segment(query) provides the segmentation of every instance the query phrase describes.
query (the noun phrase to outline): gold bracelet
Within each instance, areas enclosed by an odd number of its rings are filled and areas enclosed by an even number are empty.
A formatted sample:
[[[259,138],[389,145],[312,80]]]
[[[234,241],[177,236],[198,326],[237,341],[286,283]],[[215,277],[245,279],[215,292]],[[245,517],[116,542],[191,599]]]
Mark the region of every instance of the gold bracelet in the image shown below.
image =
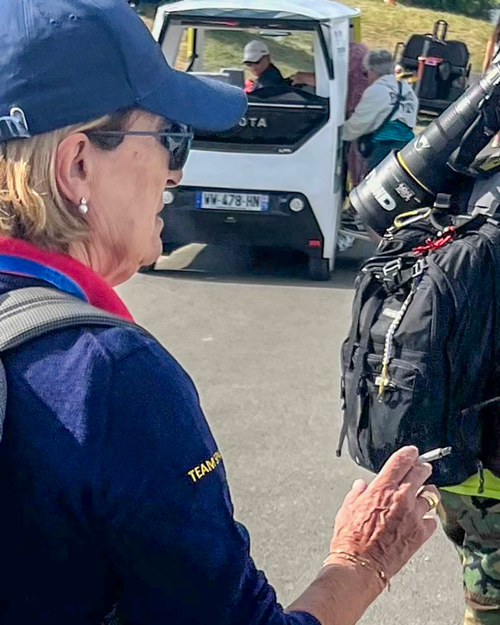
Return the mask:
[[[390,581],[386,574],[383,570],[378,568],[368,560],[365,560],[348,552],[345,552],[341,550],[334,550],[328,554],[328,556],[323,563],[323,567],[329,565],[328,558],[333,555],[338,555],[343,559],[352,563],[357,564],[374,572],[377,576],[382,581],[384,588],[388,587],[387,588],[389,592],[391,588],[390,585]]]

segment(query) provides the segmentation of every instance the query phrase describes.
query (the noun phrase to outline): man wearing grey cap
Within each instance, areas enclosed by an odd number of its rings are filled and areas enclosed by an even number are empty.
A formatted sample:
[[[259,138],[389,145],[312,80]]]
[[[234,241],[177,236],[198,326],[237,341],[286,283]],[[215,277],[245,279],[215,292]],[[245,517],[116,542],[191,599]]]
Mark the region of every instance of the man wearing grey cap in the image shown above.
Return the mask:
[[[268,46],[263,42],[259,40],[254,40],[245,45],[243,56],[243,62],[257,79],[253,82],[253,86],[249,91],[254,92],[262,88],[274,86],[282,84],[284,79],[278,68],[272,63]]]

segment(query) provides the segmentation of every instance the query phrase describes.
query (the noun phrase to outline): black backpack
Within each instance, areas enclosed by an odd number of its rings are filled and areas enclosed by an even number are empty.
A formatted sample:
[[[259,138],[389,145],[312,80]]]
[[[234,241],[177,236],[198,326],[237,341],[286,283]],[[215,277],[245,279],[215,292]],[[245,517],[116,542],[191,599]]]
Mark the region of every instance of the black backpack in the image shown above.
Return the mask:
[[[422,453],[436,448],[452,446],[452,454],[434,464],[433,483],[442,486],[459,484],[478,471],[482,478],[483,407],[498,400],[496,376],[500,342],[500,222],[483,215],[457,220],[455,225],[441,231],[429,217],[404,227],[391,229],[381,242],[376,255],[365,263],[357,280],[350,333],[342,347],[342,395],[344,406],[344,420],[338,452],[339,456],[346,436],[351,457],[362,467],[377,473],[392,453],[405,444],[417,445]]]

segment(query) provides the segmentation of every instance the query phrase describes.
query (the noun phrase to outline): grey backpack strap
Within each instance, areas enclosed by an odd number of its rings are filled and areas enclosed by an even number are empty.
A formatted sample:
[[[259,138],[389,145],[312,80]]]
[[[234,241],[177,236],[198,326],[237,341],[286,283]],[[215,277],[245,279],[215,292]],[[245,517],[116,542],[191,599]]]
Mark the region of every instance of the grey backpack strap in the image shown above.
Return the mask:
[[[39,287],[31,287],[14,290],[0,296],[0,353],[6,350],[14,348],[26,342],[51,332],[66,328],[82,326],[105,326],[132,327],[144,332],[140,327],[131,322],[96,308],[72,296],[54,289]]]

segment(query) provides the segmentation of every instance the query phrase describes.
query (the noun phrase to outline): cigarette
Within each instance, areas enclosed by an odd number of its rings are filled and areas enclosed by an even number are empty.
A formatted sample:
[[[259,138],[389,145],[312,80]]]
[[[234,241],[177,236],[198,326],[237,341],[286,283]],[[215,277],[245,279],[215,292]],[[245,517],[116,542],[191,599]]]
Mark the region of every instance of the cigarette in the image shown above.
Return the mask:
[[[425,453],[419,456],[418,460],[422,463],[428,463],[433,462],[442,458],[449,455],[452,451],[452,447],[446,447],[444,448],[438,448],[434,450]]]

